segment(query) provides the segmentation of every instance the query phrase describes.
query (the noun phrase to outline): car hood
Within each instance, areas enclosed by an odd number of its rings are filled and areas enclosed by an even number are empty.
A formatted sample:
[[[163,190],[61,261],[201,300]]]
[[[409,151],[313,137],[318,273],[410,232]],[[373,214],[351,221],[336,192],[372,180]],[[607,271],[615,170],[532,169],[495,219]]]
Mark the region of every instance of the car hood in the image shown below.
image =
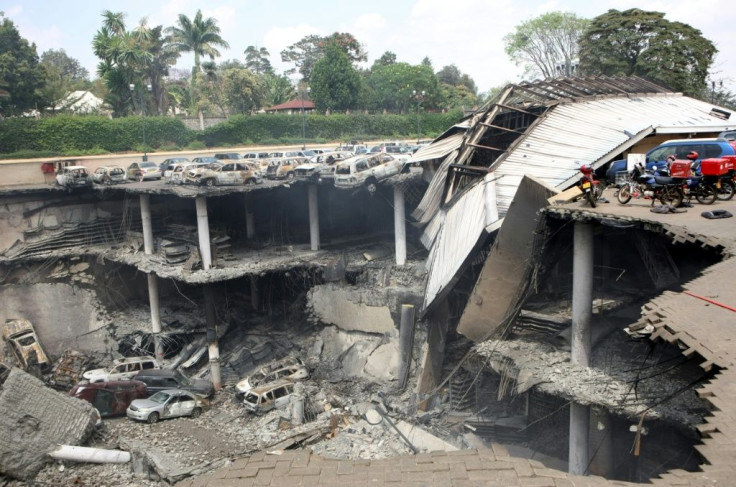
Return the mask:
[[[130,405],[135,407],[139,409],[150,409],[155,408],[162,405],[149,399],[137,399],[132,401]]]

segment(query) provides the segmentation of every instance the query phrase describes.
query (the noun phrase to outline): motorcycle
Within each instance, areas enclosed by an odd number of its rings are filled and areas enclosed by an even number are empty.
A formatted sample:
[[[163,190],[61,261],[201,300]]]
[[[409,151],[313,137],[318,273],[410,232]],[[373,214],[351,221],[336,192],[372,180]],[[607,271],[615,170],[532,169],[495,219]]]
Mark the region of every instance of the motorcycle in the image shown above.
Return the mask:
[[[593,209],[596,207],[596,203],[602,194],[603,189],[600,185],[598,180],[594,176],[594,171],[591,165],[587,164],[583,164],[580,168],[580,171],[583,175],[579,181],[578,186],[584,195],[585,198]]]
[[[616,195],[618,201],[622,204],[628,203],[633,197],[640,198],[651,198],[653,207],[655,201],[658,200],[663,204],[667,204],[677,207],[681,205],[684,197],[681,187],[681,182],[675,179],[655,173],[650,173],[646,171],[643,164],[640,163],[635,165],[627,181],[621,185]]]

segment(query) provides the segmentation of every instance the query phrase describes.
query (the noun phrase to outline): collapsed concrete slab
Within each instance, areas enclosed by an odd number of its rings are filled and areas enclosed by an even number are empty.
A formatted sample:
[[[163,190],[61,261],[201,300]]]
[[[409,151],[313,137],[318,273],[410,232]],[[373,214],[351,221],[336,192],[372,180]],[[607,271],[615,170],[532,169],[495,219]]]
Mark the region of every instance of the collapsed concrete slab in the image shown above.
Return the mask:
[[[484,265],[458,325],[458,332],[475,341],[480,341],[487,337],[509,318],[515,310],[521,290],[527,281],[526,272],[533,260],[534,240],[538,218],[538,210],[548,205],[547,200],[558,191],[543,182],[527,175],[522,180],[489,255]]]
[[[23,480],[32,479],[51,458],[47,454],[58,448],[59,444],[78,445],[84,441],[93,430],[98,416],[91,404],[63,394],[47,387],[38,379],[18,369],[12,369],[0,394],[0,473]]]

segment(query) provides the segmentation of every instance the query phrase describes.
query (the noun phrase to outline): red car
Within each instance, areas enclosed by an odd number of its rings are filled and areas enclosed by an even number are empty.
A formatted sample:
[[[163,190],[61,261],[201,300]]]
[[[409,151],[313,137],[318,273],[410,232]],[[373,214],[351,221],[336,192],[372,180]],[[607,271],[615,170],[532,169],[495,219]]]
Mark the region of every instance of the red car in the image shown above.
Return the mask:
[[[87,383],[80,383],[74,386],[70,391],[70,395],[89,402],[97,409],[102,417],[118,415],[125,415],[128,407],[133,400],[138,399],[143,399],[148,397],[147,388],[143,382],[132,380],[118,381]]]

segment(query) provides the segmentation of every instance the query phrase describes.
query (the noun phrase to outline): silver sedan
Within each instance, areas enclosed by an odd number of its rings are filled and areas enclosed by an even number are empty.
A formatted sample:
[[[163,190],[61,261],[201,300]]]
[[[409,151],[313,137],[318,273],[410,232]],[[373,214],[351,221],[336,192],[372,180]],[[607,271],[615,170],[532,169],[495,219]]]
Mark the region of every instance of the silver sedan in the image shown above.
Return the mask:
[[[151,424],[155,423],[160,419],[184,416],[188,416],[196,418],[202,413],[205,406],[204,400],[200,397],[188,391],[177,389],[171,389],[158,392],[146,399],[137,399],[132,402],[126,411],[127,417],[141,421],[145,421]]]

